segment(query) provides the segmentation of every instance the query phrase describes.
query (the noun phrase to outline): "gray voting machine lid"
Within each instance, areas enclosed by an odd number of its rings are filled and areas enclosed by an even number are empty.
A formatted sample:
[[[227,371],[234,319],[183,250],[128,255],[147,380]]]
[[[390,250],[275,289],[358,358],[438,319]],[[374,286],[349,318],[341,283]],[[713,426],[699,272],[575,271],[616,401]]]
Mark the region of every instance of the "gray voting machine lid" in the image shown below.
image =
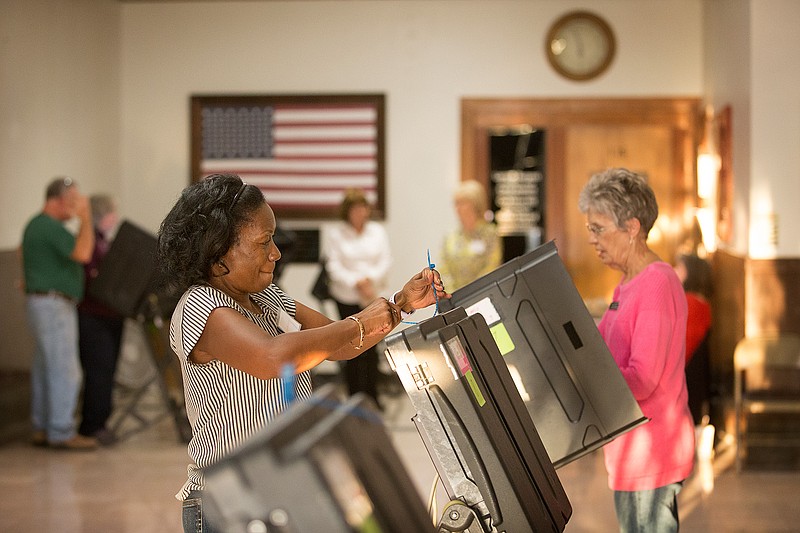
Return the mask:
[[[234,533],[257,531],[296,533],[351,533],[357,531],[379,531],[388,533],[425,532],[434,533],[434,529],[423,502],[393,445],[385,426],[372,400],[360,393],[344,401],[333,383],[322,387],[307,400],[295,402],[264,429],[217,463],[205,470],[206,487],[203,499],[203,509],[216,530]]]
[[[494,271],[454,292],[451,299],[438,302],[442,310],[463,306],[469,316],[479,312],[488,324],[553,464],[560,467],[598,448],[618,436],[647,421],[628,387],[558,254],[556,245],[552,241],[504,264]]]

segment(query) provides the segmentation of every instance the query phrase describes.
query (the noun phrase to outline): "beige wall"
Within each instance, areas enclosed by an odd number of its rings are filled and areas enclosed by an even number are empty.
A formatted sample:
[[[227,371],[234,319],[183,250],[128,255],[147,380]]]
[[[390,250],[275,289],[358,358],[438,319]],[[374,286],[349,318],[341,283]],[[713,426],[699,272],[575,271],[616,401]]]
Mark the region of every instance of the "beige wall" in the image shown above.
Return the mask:
[[[0,0],[0,150],[0,250],[14,249],[18,245],[22,230],[29,217],[43,206],[45,185],[54,176],[64,174],[74,176],[85,190],[92,192],[117,192],[120,183],[119,58],[119,5],[112,0]]]
[[[749,196],[750,208],[748,243],[749,256],[757,259],[776,257],[800,257],[800,239],[796,236],[800,218],[798,203],[800,196],[800,100],[797,89],[800,78],[800,33],[796,30],[800,18],[800,3],[793,0],[751,0],[752,49],[751,54],[752,89],[750,130],[751,148]],[[773,229],[768,221],[776,220],[777,243],[770,242]]]
[[[747,233],[750,212],[748,196],[739,192],[748,190],[750,178],[749,162],[751,158],[751,97],[752,89],[750,81],[752,60],[751,56],[752,38],[750,24],[750,1],[713,0],[704,3],[704,100],[713,104],[718,112],[723,106],[730,105],[732,109],[733,135],[733,157],[734,189],[737,193],[734,199],[733,239],[731,252],[746,255],[748,246]]]

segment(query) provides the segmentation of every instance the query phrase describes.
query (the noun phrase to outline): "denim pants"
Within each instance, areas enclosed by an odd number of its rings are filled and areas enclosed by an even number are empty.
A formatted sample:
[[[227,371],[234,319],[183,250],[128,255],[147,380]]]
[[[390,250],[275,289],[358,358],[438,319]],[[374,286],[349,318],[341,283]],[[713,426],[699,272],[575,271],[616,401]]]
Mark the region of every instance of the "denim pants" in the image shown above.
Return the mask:
[[[631,491],[614,491],[614,500],[621,533],[673,533],[679,531],[679,520],[677,502],[677,495],[682,487],[682,481],[651,490]]]
[[[212,528],[203,512],[202,495],[202,491],[193,490],[183,502],[182,507],[182,523],[184,533],[219,533],[216,529]]]
[[[56,442],[67,440],[75,435],[75,413],[81,386],[81,373],[79,359],[77,310],[75,304],[58,295],[29,295],[26,300],[28,319],[36,342],[31,371],[31,420],[34,431],[45,431],[49,441]]]

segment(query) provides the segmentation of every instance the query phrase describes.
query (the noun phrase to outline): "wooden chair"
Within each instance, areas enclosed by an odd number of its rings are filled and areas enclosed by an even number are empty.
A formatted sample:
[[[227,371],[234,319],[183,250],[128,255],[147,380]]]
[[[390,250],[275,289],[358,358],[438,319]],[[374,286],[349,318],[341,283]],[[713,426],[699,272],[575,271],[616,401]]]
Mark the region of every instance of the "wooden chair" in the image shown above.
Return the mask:
[[[748,415],[757,414],[779,414],[796,413],[800,416],[800,336],[792,333],[783,333],[775,336],[755,337],[745,337],[737,343],[734,354],[734,385],[736,448],[736,466],[737,472],[741,471],[743,454],[748,446],[800,446],[800,438],[783,431],[761,432],[757,433],[748,429]]]

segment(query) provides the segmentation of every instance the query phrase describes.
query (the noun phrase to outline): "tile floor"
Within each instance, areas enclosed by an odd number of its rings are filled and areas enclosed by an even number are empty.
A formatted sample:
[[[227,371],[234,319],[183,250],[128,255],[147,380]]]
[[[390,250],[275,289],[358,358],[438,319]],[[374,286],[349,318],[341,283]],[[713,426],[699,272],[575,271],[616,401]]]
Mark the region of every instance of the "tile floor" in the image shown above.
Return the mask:
[[[113,447],[80,453],[34,448],[19,438],[4,441],[0,449],[0,532],[26,533],[31,532],[115,532],[180,533],[180,508],[173,496],[183,482],[187,460],[185,444],[181,443],[175,425],[169,416],[154,424],[130,435]],[[800,532],[800,472],[746,471],[737,475],[732,465],[730,450],[718,450],[715,461],[701,464],[680,495],[682,532],[740,533]],[[602,452],[597,451],[556,471],[572,503],[573,514],[566,528],[567,533],[596,532],[614,532],[616,527],[611,495],[607,488]],[[399,454],[425,502],[429,498],[435,471],[419,436],[410,420],[413,412],[408,398],[402,392],[386,396],[384,418]],[[444,489],[439,485],[436,498],[439,510],[445,502]],[[148,407],[154,413],[164,409],[156,402]]]

